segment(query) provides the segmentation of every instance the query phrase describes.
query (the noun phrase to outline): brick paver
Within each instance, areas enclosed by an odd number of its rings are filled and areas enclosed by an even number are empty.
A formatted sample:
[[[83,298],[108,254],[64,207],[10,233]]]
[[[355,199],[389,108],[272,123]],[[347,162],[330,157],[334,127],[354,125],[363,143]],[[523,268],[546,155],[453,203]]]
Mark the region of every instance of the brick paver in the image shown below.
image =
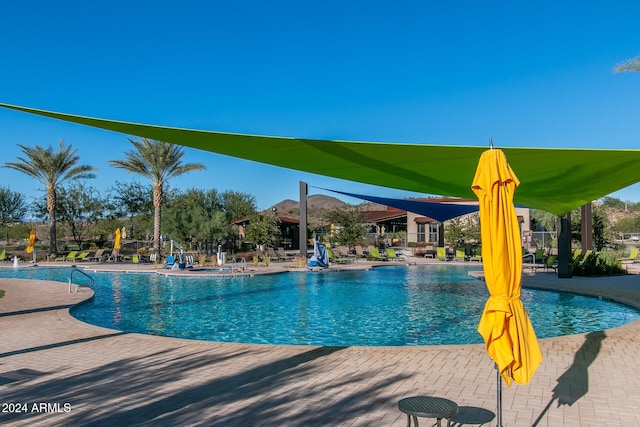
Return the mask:
[[[396,408],[399,399],[413,395],[438,395],[455,401],[461,406],[454,425],[495,425],[496,395],[496,373],[483,345],[408,347],[324,347],[249,345],[195,341],[125,333],[84,324],[69,316],[68,307],[91,296],[91,290],[81,289],[78,294],[68,294],[66,284],[8,279],[0,279],[0,286],[7,294],[0,301],[0,331],[0,423],[4,425],[83,426],[143,425],[150,426],[405,426],[407,417]],[[529,386],[517,385],[503,388],[503,425],[508,426],[640,426],[640,321],[618,328],[586,334],[540,340],[544,359]],[[558,279],[552,274],[537,274],[524,276],[524,285],[581,292],[619,299],[640,308],[640,276]]]

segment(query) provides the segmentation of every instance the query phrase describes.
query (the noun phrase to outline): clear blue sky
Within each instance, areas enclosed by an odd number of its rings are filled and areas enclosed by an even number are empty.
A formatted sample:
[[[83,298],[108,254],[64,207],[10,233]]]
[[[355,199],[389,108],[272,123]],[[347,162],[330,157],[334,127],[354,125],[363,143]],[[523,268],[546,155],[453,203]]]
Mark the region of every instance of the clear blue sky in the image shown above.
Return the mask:
[[[640,148],[640,73],[613,74],[614,65],[640,54],[639,1],[580,1],[500,2],[354,1],[82,1],[0,0],[0,102],[109,119],[227,132],[326,139],[485,146],[492,137],[496,146],[533,147]],[[314,186],[391,197],[416,195],[297,172],[186,148],[186,161],[204,163],[208,169],[171,182],[173,187],[244,191],[254,195],[261,210],[287,198],[297,199],[300,179]],[[78,150],[82,162],[99,168],[98,178],[89,183],[102,190],[125,180],[145,181],[110,167],[108,162],[131,148],[127,136],[0,109],[1,162],[14,161],[20,152],[16,144],[55,146],[61,138]],[[0,167],[0,184],[31,197],[42,197],[40,184],[15,171]],[[625,200],[640,201],[640,184],[612,194]]]

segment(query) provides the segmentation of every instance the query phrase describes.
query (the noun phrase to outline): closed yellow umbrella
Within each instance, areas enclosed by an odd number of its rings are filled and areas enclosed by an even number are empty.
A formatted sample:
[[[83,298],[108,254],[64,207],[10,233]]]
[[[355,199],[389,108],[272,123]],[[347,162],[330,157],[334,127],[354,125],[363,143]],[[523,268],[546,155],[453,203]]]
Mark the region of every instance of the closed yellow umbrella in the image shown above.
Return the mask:
[[[36,237],[36,233],[35,229],[32,229],[30,233],[27,249],[26,247],[26,253],[32,253],[34,249],[35,245]]]
[[[519,180],[509,165],[503,152],[498,149],[491,149],[482,153],[472,185],[472,189],[479,199],[481,234],[483,253],[483,266],[486,285],[490,295],[487,301],[477,329],[485,340],[487,352],[496,364],[500,378],[510,385],[512,380],[517,383],[528,384],[541,361],[542,357],[536,335],[520,299],[522,268],[522,252],[520,232],[513,200],[514,194],[519,184]],[[498,425],[501,425],[501,392],[498,388]]]
[[[119,227],[115,232],[115,236],[114,249],[120,249],[121,247],[121,233]]]

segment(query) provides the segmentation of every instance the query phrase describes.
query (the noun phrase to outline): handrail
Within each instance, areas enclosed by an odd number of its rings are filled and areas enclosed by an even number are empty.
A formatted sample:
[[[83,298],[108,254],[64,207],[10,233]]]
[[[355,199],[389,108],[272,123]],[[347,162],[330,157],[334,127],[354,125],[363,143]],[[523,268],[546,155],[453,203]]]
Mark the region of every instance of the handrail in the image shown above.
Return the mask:
[[[74,272],[78,272],[86,277],[90,280],[90,284],[77,284],[76,287],[76,293],[80,286],[91,287],[94,285],[94,280],[92,277],[82,270],[78,268],[74,267],[72,267],[69,274],[69,281],[68,279],[69,287],[69,293],[71,293],[71,287],[73,274]]]

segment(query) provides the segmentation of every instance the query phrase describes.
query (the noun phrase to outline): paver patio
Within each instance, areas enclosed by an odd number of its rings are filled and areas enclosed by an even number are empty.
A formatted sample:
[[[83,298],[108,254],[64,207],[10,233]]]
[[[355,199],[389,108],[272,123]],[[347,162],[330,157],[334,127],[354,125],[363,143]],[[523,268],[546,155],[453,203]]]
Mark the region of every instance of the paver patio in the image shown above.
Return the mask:
[[[83,288],[76,294],[68,294],[66,283],[0,279],[0,288],[7,292],[0,300],[0,411],[0,424],[14,426],[111,426],[115,425],[174,426],[406,426],[406,416],[397,409],[398,399],[414,395],[438,395],[456,401],[461,408],[454,420],[456,426],[495,425],[496,395],[496,373],[483,345],[461,345],[414,347],[317,347],[232,344],[176,339],[115,331],[82,323],[68,315],[69,307],[91,296],[91,291]],[[544,359],[529,386],[517,385],[503,388],[503,425],[508,426],[640,426],[640,321],[616,329],[540,340]],[[540,273],[523,277],[524,285],[553,289],[571,290],[614,298],[640,307],[640,276],[558,279],[552,274]],[[422,420],[428,426],[432,420]]]

